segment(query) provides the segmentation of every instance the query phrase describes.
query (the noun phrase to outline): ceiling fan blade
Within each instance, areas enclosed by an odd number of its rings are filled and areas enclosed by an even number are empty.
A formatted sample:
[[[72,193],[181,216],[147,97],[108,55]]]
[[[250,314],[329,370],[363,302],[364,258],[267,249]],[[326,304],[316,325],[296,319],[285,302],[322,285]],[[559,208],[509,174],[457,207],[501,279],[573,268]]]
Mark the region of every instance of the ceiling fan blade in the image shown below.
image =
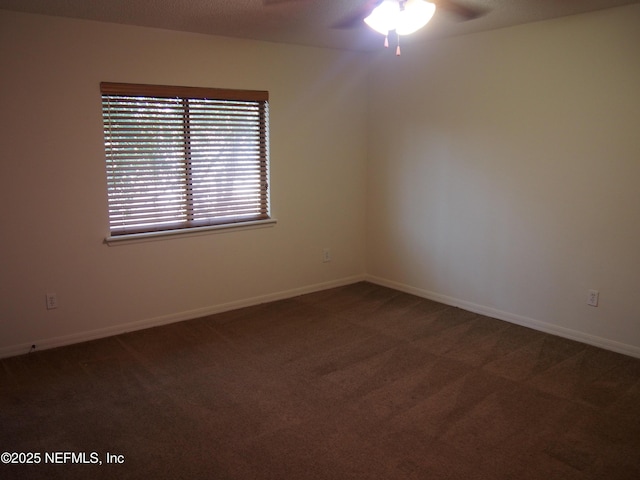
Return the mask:
[[[427,0],[435,4],[438,9],[452,13],[457,16],[462,20],[466,21],[475,19],[485,14],[486,10],[475,7],[466,6],[452,0]]]

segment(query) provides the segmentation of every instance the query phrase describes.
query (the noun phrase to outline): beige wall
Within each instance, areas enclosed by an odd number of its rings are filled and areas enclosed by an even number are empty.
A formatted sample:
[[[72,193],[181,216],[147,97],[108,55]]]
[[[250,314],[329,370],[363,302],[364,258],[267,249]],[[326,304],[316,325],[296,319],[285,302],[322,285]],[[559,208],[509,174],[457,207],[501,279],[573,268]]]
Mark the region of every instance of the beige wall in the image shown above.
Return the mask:
[[[494,316],[640,356],[640,30],[640,4],[439,41],[418,48],[405,46],[401,59],[381,54],[371,76],[368,184],[368,273],[377,281]],[[594,308],[586,305],[588,289],[600,290],[600,307]]]
[[[41,348],[216,311],[363,278],[364,268],[364,219],[366,95],[362,65],[353,54],[141,28],[0,12],[0,179],[2,231],[1,240],[0,356],[26,352],[33,342]],[[108,228],[99,82],[103,81],[164,84],[269,90],[271,102],[271,146],[272,214],[279,222],[273,227],[110,247],[103,244]],[[45,310],[45,292],[56,292],[61,306],[55,311]],[[323,247],[331,247],[332,263],[321,263]]]
[[[635,301],[640,289],[640,114],[639,5],[416,45],[406,41],[400,59],[387,50],[373,56],[123,26],[0,12],[0,212],[2,216],[0,285],[0,357],[25,352],[33,342],[41,348],[190,317],[365,278],[501,318],[640,356],[640,305]],[[99,81],[152,83],[270,90],[271,98],[272,204],[276,227],[109,247],[102,243],[108,229],[99,92]],[[586,306],[587,289],[601,290],[600,307]],[[45,310],[44,293],[57,292],[60,308]],[[322,247],[332,248],[333,262],[320,262]]]

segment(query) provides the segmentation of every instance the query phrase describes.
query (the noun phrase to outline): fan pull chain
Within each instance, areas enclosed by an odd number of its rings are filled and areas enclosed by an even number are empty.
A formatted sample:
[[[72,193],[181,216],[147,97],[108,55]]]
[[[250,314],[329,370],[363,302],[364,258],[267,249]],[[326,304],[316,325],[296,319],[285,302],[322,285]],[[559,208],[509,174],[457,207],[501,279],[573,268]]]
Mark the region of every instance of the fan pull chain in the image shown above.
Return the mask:
[[[396,56],[401,56],[400,41],[400,36],[398,33],[397,37],[397,41]]]
[[[385,35],[384,46],[386,48],[388,48],[389,47],[388,36],[389,35]]]

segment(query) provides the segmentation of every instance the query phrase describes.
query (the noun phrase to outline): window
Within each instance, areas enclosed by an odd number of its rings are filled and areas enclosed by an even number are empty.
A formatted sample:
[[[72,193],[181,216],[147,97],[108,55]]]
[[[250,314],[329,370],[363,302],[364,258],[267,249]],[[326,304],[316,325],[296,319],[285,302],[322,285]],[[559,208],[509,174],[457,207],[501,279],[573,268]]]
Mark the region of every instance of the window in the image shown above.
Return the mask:
[[[101,83],[108,195],[110,234],[112,239],[119,236],[200,229],[204,227],[237,225],[269,219],[268,161],[269,145],[268,92],[167,86]]]

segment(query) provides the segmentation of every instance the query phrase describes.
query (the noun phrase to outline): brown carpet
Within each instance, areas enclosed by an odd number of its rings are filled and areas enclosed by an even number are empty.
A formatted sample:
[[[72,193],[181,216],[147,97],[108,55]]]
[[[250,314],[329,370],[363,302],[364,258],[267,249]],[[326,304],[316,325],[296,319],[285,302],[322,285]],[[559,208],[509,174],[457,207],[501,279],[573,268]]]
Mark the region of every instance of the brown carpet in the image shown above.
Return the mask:
[[[0,452],[38,452],[40,464],[0,464],[0,478],[128,479],[519,479],[640,479],[640,360],[559,338],[371,284],[361,283],[313,294],[91,342],[2,360],[0,371]],[[66,452],[85,453],[87,462],[99,459],[103,464],[77,464]],[[106,454],[122,455],[123,464],[106,463]]]

